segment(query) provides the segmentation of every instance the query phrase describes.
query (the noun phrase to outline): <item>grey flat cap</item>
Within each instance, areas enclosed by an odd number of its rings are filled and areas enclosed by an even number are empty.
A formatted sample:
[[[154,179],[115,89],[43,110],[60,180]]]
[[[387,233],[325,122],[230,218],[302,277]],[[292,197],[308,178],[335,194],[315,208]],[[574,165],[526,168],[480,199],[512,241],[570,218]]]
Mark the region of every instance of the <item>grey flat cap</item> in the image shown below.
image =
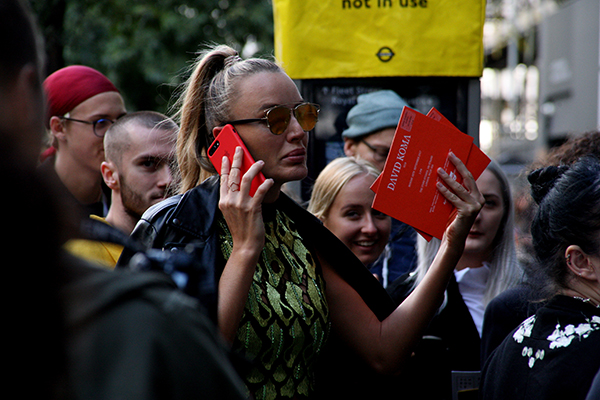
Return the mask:
[[[357,103],[349,112],[346,119],[348,128],[342,132],[342,137],[354,138],[366,135],[383,129],[397,126],[403,107],[409,105],[397,94],[391,90],[382,90],[360,95],[357,98]]]

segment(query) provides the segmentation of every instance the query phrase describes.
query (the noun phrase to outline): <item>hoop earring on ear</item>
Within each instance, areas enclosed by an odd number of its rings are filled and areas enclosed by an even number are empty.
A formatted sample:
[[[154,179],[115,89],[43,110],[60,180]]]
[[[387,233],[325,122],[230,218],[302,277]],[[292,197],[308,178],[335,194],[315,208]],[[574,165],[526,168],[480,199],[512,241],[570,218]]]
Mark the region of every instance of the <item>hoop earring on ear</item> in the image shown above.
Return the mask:
[[[565,257],[566,263],[569,266],[571,266],[571,254],[569,254]]]

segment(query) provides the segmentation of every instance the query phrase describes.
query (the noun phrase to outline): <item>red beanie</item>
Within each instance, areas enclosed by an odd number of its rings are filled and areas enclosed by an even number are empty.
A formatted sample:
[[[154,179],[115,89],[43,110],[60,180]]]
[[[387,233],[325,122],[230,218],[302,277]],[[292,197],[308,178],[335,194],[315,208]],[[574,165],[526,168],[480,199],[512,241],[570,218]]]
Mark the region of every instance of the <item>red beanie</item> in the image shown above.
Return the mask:
[[[87,66],[73,65],[61,69],[56,71],[46,78],[43,85],[48,99],[47,116],[45,122],[48,128],[51,116],[62,116],[74,109],[77,105],[94,96],[101,93],[114,91],[119,92],[112,82],[105,76],[96,70]]]

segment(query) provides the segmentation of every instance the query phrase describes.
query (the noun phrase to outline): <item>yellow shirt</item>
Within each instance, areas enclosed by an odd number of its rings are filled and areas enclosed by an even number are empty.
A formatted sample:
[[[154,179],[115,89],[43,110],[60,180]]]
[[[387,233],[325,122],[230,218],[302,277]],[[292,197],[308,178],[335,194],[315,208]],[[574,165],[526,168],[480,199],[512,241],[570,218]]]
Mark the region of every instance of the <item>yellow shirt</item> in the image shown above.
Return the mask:
[[[104,267],[111,269],[114,269],[123,249],[122,245],[114,243],[82,239],[71,239],[64,245],[65,249],[72,254],[84,259],[97,263]],[[99,221],[103,222],[108,224],[105,219],[95,215],[90,215],[90,218]]]

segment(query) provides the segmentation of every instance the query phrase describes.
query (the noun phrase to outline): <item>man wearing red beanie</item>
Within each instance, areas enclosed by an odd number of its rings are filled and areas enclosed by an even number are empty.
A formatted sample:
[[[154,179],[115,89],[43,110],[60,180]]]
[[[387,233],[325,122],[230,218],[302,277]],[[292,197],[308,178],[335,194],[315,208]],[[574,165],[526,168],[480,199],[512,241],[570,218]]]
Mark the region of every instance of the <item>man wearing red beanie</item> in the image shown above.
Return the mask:
[[[118,90],[108,78],[96,70],[87,66],[73,65],[61,69],[48,76],[43,84],[48,102],[46,126],[51,133],[53,142],[50,153],[55,153],[44,161],[41,168],[51,173],[55,173],[61,182],[77,203],[84,206],[84,214],[94,214],[104,216],[108,208],[108,200],[103,196],[100,166],[104,160],[103,137],[109,126],[126,113],[123,99]]]

